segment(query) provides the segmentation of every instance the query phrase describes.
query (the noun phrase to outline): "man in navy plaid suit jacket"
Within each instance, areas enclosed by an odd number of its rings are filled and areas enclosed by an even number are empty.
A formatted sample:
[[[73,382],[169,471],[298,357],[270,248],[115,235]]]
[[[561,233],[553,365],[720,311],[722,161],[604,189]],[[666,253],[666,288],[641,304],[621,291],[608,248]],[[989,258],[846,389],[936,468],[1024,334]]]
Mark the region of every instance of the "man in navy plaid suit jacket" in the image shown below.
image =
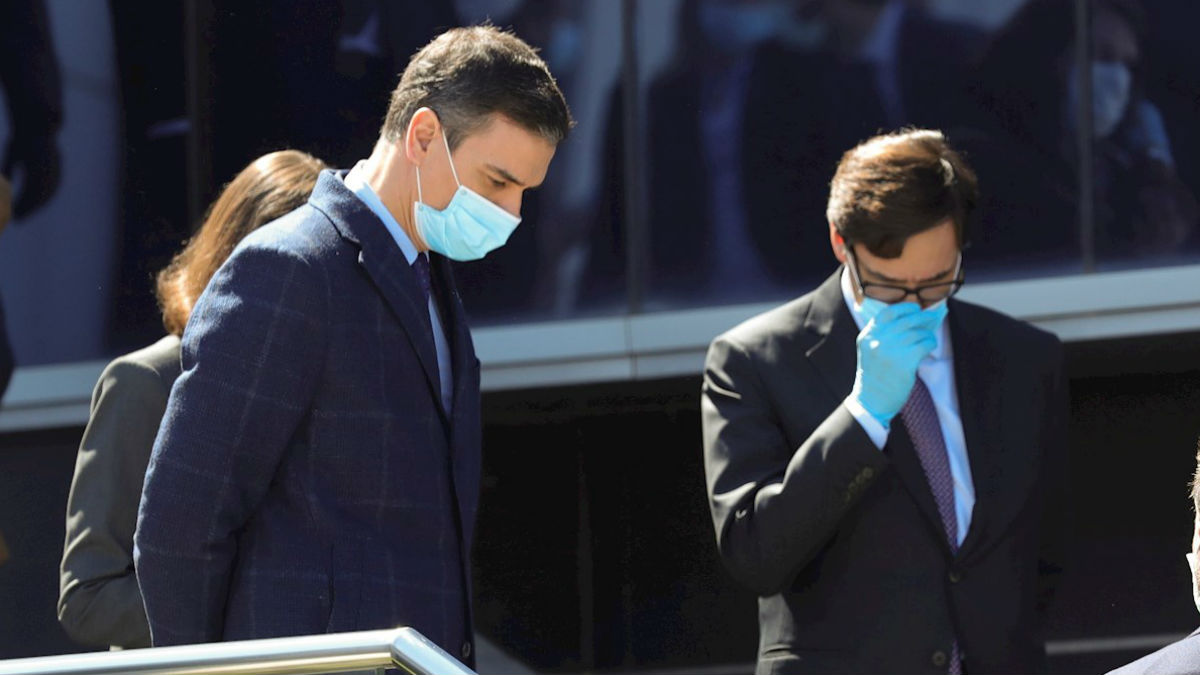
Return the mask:
[[[522,40],[490,26],[448,30],[414,56],[396,88],[375,151],[348,172],[324,172],[306,205],[244,239],[199,299],[183,337],[181,376],[172,391],[146,476],[135,537],[136,568],[155,646],[411,626],[469,665],[473,660],[469,559],[479,488],[481,441],[479,366],[447,258],[473,259],[502,244],[517,223],[523,191],[542,183],[555,149],[572,124],[565,100],[545,65]]]

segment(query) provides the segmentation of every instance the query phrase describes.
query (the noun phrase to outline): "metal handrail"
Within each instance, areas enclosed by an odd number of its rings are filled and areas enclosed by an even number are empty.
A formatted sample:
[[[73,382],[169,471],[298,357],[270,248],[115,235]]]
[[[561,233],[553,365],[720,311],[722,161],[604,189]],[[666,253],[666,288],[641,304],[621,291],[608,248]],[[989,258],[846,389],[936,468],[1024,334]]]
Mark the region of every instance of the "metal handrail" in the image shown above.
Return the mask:
[[[192,645],[19,659],[0,661],[0,675],[306,675],[397,667],[415,675],[476,675],[471,670],[411,627],[395,629]]]

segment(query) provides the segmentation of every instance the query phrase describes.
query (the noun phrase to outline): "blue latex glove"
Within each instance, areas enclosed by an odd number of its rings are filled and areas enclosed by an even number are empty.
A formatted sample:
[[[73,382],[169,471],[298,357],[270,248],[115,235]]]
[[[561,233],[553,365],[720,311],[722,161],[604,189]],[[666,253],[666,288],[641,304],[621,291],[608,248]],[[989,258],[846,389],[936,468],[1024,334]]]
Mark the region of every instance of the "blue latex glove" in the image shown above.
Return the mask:
[[[940,303],[922,311],[917,303],[906,302],[884,307],[870,320],[860,333],[856,341],[858,362],[856,376],[851,395],[862,407],[886,428],[908,399],[915,383],[919,362],[930,354],[937,344],[936,333],[947,312],[946,303]]]

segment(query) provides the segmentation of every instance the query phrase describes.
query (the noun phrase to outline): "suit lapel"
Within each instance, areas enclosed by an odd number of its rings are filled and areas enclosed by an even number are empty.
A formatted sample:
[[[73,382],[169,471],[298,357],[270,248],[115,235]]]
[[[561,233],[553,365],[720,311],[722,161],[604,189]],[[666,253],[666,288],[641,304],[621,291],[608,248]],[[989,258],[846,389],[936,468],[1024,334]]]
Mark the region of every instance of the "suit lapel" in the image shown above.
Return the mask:
[[[817,289],[805,321],[805,329],[819,337],[806,352],[812,366],[819,372],[827,386],[831,407],[838,405],[852,389],[857,361],[855,342],[858,331],[843,298],[840,285],[840,268]]]
[[[436,350],[432,340],[428,310],[415,272],[379,218],[343,184],[344,171],[341,176],[331,171],[321,173],[310,202],[328,215],[341,236],[359,247],[358,263],[365,271],[407,335],[420,363],[432,395],[440,402],[440,383],[438,378]],[[443,409],[443,420],[448,422]]]
[[[1003,464],[996,448],[1004,446],[1003,404],[1000,374],[992,371],[997,365],[995,359],[989,356],[985,332],[965,319],[962,304],[952,300],[948,317],[953,351],[955,382],[959,410],[976,499],[969,530],[959,553],[964,557],[979,549],[996,517],[996,509],[1006,482]],[[1009,495],[1007,499],[1020,501],[1022,495]]]

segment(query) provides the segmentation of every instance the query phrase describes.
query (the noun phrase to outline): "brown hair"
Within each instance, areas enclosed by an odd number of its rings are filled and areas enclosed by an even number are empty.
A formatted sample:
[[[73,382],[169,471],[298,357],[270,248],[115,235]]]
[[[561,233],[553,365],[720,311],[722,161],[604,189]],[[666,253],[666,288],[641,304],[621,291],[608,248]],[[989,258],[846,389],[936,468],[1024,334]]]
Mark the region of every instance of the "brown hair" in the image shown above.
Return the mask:
[[[874,255],[884,258],[895,258],[901,254],[905,242],[910,236],[934,227],[949,217],[953,220],[959,245],[963,245],[966,222],[978,199],[977,180],[973,170],[949,144],[941,131],[922,129],[906,129],[869,138],[844,154],[831,181],[827,218],[848,242],[861,242]]]
[[[463,137],[481,129],[489,123],[493,113],[502,114],[520,126],[556,145],[564,139],[573,123],[563,95],[546,65],[533,48],[513,34],[488,25],[449,29],[434,39],[412,57],[392,95],[381,135],[392,143],[402,138],[414,113],[421,107],[428,107],[436,112],[445,130],[449,146],[455,149]]]
[[[326,166],[321,160],[298,150],[285,150],[266,154],[253,161],[230,182],[211,206],[201,227],[187,244],[157,276],[156,294],[166,331],[177,336],[182,334],[195,302],[215,272],[232,252],[239,241],[254,230],[304,204],[315,186],[318,175]]]

